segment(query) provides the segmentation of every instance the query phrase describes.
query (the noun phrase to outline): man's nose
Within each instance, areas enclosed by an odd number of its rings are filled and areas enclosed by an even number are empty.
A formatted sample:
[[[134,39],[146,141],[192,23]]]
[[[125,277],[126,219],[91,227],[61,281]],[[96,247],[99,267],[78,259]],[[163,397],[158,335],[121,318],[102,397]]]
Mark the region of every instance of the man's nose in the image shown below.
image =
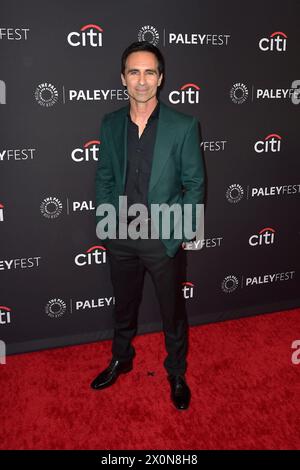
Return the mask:
[[[143,74],[140,74],[139,80],[139,84],[142,85],[144,84],[145,80],[145,78]]]

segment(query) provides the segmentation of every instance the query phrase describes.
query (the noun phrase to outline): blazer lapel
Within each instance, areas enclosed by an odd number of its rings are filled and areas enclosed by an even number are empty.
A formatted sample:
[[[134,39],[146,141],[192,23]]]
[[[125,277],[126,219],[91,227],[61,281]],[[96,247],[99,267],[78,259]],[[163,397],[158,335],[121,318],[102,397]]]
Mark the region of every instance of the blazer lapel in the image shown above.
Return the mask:
[[[114,153],[116,157],[118,169],[115,174],[119,177],[119,182],[120,188],[125,189],[125,180],[127,164],[127,132],[128,122],[127,113],[129,109],[129,105],[128,105],[120,109],[120,114],[117,115],[113,122],[113,126],[111,130],[112,138],[114,145]]]
[[[151,173],[148,194],[152,190],[157,182],[170,153],[173,135],[167,118],[168,108],[164,103],[160,102],[160,110],[153,156]],[[112,130],[115,149],[120,170],[120,183],[124,194],[126,180],[127,160],[127,140],[128,118],[127,113],[129,109],[129,105],[122,109],[122,112],[115,121],[113,130]]]
[[[173,137],[173,133],[170,127],[167,116],[168,109],[164,103],[160,102],[160,111],[157,129],[156,139],[154,149],[152,165],[150,180],[149,185],[149,193],[151,192],[158,180],[171,151]]]

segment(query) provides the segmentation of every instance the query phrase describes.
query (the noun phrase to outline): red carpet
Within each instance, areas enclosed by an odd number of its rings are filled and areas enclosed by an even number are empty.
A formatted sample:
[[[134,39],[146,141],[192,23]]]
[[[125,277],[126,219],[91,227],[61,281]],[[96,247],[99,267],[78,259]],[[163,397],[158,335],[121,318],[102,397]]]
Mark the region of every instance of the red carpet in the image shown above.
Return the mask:
[[[1,449],[249,449],[300,449],[300,366],[291,363],[291,343],[300,337],[299,321],[300,309],[191,328],[187,379],[192,392],[192,401],[188,411],[179,411],[174,408],[169,398],[169,386],[162,363],[165,353],[162,333],[138,336],[134,342],[137,354],[132,372],[119,378],[118,382],[110,388],[96,392],[89,388],[89,383],[109,362],[111,341],[57,349],[7,357],[7,365],[0,365],[1,400],[0,404],[1,426]]]

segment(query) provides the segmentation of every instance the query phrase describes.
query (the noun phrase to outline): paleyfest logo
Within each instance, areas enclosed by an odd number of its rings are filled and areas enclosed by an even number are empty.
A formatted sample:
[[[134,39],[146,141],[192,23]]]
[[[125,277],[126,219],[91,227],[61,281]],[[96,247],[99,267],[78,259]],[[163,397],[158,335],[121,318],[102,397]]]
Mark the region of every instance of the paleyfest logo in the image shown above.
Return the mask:
[[[80,46],[84,47],[88,46],[95,47],[102,47],[103,43],[102,44],[103,29],[99,25],[93,24],[87,24],[81,28],[79,32],[74,31],[69,33],[67,37],[67,41],[72,47],[76,47]]]
[[[288,100],[290,99],[293,104],[298,105],[300,102],[300,80],[298,79],[292,82],[290,87],[284,88],[258,88],[252,84],[252,101],[257,100],[263,101],[271,99],[272,100]],[[230,98],[234,104],[240,104],[244,103],[247,99],[249,95],[248,87],[243,83],[238,82],[234,84],[231,88],[229,94],[230,94]]]

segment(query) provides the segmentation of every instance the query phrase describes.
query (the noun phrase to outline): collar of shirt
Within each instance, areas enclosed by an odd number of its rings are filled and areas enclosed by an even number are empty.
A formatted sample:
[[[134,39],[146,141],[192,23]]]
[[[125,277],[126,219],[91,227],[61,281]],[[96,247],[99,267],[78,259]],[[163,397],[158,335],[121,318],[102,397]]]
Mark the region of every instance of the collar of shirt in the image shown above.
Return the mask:
[[[153,111],[149,117],[147,122],[149,122],[151,120],[159,117],[160,103],[159,99],[158,102],[156,106]],[[131,120],[130,111],[130,105],[128,105],[127,115],[130,120],[133,121]]]

